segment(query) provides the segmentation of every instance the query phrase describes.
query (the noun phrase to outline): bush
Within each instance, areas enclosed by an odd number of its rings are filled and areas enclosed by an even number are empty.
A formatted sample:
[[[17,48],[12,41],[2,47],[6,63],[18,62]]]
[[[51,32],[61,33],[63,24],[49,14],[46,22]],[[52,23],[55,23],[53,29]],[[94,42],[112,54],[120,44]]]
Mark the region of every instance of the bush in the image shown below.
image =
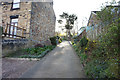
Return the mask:
[[[1,30],[1,33],[3,33],[3,27],[0,26]]]
[[[108,66],[107,62],[103,61],[105,60],[98,59],[94,59],[90,61],[85,67],[85,71],[89,78],[103,78],[107,77],[105,71],[106,70]]]
[[[56,40],[56,36],[52,37],[50,39],[52,45],[57,45]]]
[[[100,35],[103,37],[99,39],[96,45],[96,48],[93,43],[91,45],[87,46],[91,51],[92,55],[91,53],[91,58],[92,60],[87,63],[85,68],[86,74],[88,74],[89,77],[94,78],[119,78],[120,76],[119,77],[118,72],[119,68],[118,70],[119,52],[118,41],[119,33],[118,35],[119,30],[118,29],[118,25],[114,23],[113,23],[108,26],[104,26],[107,28],[106,32],[104,32]]]
[[[41,44],[37,44],[36,46],[35,44],[35,48],[42,47],[43,47],[45,46]]]
[[[61,43],[62,42],[62,38],[59,38],[58,42]]]
[[[34,48],[30,48],[24,49],[24,54],[25,52],[24,56],[23,54],[19,57],[22,58],[38,58],[42,57],[48,52],[54,49],[56,47],[52,45],[48,46],[40,47]]]
[[[80,45],[81,47],[85,47],[87,45],[88,41],[86,37],[83,37],[80,41]]]
[[[81,53],[80,55],[81,59],[81,63],[86,62],[87,56],[85,53]]]
[[[119,35],[119,28],[118,30],[120,24],[114,23],[111,24],[107,26],[104,26],[108,29],[104,32],[102,32],[102,33],[99,37],[98,35],[98,40],[94,41],[96,40],[91,41],[87,39],[84,37],[78,42],[75,44],[75,42],[71,42],[73,43],[73,47],[79,56],[80,56],[81,60],[82,63],[85,64],[85,70],[86,74],[90,77],[88,78],[118,78],[120,77],[118,72],[120,71],[118,66],[119,64],[119,59],[120,53],[119,55],[120,50],[118,45],[119,37],[120,33]],[[86,62],[87,60],[87,64]],[[119,20],[120,22],[120,19]]]

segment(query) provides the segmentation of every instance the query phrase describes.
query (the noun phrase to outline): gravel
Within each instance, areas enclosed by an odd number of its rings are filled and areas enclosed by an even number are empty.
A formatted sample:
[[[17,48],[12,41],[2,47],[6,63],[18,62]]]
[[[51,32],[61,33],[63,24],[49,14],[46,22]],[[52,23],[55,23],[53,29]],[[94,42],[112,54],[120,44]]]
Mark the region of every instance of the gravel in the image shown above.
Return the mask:
[[[17,59],[3,58],[2,61],[2,78],[19,78],[22,74],[28,70],[37,63],[37,60],[28,60],[22,59],[24,60],[20,59],[15,58]]]

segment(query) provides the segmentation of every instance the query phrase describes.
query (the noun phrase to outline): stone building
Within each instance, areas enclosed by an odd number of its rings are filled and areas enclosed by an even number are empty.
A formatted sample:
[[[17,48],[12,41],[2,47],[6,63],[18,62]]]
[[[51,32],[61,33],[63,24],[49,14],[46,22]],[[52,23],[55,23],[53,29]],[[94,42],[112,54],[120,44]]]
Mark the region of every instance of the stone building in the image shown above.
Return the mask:
[[[20,2],[20,0],[13,0],[13,2],[1,2],[0,5],[0,21],[0,26],[2,26],[2,31],[3,29],[2,36],[2,56],[5,56],[23,48],[27,47],[31,47],[37,44],[50,45],[50,41],[49,38],[55,36],[55,25],[56,17],[53,8],[53,2]]]
[[[11,39],[26,38],[32,41],[33,42],[39,42],[43,43],[44,41],[49,40],[49,38],[55,35],[55,23],[56,19],[55,14],[53,8],[53,2],[20,2],[20,0],[13,0],[13,2],[5,2],[1,3],[2,9],[2,24],[4,36],[3,34],[2,37],[3,35],[3,39]]]
[[[96,13],[100,11],[92,11],[87,25],[86,30],[86,34],[87,38],[91,40],[95,40],[99,34],[100,34],[102,29],[101,24],[100,26],[101,21],[97,19],[97,14]]]
[[[119,12],[120,6],[118,5],[113,5],[115,6],[109,5],[110,6],[106,6],[102,11],[92,11],[86,28],[87,32],[86,30],[87,34],[86,33],[87,38],[89,38],[91,40],[96,40],[97,39],[97,35],[98,36],[102,33],[104,32],[107,33],[107,29],[106,25],[108,25],[117,20],[120,16],[120,10]],[[103,17],[100,19],[97,18],[97,13],[98,13]],[[107,15],[104,13],[107,12]]]

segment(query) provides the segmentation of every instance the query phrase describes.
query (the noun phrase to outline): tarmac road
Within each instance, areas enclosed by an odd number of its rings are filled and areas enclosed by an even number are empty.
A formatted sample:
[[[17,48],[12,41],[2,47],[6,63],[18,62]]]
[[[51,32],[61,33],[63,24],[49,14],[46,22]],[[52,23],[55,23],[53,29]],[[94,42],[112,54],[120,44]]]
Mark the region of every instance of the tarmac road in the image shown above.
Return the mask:
[[[85,73],[84,75],[84,71],[80,62],[80,60],[76,53],[75,54],[74,50],[70,44],[69,41],[63,41],[61,44],[57,45],[57,47],[52,51],[47,54],[42,60],[38,61],[36,65],[32,67],[29,71],[25,72],[21,77],[22,78],[86,78]]]

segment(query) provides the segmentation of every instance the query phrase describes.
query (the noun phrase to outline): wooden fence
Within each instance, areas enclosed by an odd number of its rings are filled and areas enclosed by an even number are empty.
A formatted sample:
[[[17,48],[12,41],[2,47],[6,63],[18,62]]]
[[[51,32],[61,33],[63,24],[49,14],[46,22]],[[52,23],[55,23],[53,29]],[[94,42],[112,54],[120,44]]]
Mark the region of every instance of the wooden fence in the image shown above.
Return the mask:
[[[21,27],[15,26],[15,24],[12,25],[7,23],[6,27],[3,33],[1,34],[3,34],[2,37],[3,38],[7,37],[8,38],[27,38],[25,37],[26,29]],[[22,32],[22,33],[17,32],[19,31],[18,30]],[[16,34],[18,33],[20,34],[18,35]],[[11,29],[11,27],[12,27],[12,28]]]

